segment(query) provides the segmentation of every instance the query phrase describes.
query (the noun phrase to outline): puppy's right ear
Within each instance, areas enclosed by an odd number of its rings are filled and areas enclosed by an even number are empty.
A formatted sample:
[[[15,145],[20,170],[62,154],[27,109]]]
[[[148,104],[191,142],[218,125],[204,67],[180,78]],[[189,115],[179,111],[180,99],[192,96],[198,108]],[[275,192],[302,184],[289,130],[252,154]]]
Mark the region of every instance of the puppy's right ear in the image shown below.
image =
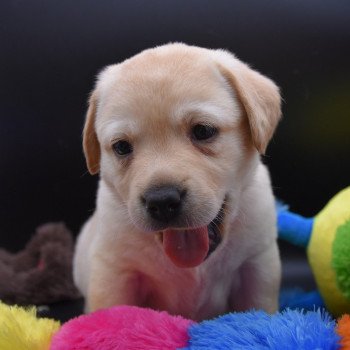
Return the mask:
[[[97,108],[97,95],[96,91],[93,91],[90,97],[88,110],[86,116],[85,123],[83,131],[83,148],[86,160],[87,165],[89,172],[93,175],[99,173],[100,163],[100,155],[101,151],[95,128],[95,123]]]

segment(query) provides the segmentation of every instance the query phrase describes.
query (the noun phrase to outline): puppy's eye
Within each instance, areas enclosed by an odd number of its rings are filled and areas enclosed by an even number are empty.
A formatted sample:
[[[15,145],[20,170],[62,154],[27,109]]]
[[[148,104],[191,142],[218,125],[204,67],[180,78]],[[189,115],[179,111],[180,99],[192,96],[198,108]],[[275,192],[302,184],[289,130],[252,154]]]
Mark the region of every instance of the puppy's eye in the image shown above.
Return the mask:
[[[131,153],[132,153],[133,149],[131,144],[127,141],[123,140],[120,140],[113,144],[113,148],[116,153],[121,156],[127,155]]]
[[[211,138],[215,135],[216,135],[218,131],[217,128],[214,127],[209,125],[201,124],[197,124],[193,126],[191,132],[193,138],[198,141],[207,140]]]

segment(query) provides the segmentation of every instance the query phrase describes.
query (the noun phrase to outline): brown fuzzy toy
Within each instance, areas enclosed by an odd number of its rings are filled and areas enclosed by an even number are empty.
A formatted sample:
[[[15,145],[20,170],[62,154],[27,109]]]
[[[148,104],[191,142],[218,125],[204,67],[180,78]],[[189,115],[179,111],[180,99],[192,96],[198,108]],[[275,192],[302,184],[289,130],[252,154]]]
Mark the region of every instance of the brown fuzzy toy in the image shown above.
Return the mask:
[[[63,223],[50,223],[38,227],[35,234],[23,250],[15,254],[12,254],[0,248],[0,300],[9,304],[18,304],[22,305],[31,304],[37,305],[54,303],[59,301],[76,299],[80,297],[79,293],[75,287],[73,282],[72,273],[73,241],[71,233]]]

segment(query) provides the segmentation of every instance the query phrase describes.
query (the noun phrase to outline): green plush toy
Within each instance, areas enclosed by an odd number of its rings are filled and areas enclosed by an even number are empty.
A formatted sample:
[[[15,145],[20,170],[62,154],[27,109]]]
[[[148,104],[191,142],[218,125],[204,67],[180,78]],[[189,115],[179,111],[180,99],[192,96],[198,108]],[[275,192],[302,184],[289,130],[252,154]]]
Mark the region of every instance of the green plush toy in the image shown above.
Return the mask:
[[[315,277],[319,292],[327,308],[333,315],[337,316],[350,312],[350,186],[340,192],[334,197],[329,202],[321,212],[313,218],[305,218],[282,208],[278,214],[278,225],[279,237],[293,244],[306,248],[309,262]]]

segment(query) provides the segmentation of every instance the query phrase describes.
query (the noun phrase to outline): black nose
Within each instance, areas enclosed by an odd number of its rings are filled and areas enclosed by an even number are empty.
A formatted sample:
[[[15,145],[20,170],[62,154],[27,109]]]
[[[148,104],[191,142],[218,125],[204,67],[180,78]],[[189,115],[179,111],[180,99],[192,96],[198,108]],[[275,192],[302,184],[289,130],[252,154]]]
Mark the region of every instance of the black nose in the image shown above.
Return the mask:
[[[154,219],[161,222],[168,222],[175,219],[179,214],[181,206],[181,200],[184,193],[180,191],[177,187],[173,186],[164,186],[160,187],[153,188],[147,191],[142,198],[145,205],[147,211],[150,216]]]

